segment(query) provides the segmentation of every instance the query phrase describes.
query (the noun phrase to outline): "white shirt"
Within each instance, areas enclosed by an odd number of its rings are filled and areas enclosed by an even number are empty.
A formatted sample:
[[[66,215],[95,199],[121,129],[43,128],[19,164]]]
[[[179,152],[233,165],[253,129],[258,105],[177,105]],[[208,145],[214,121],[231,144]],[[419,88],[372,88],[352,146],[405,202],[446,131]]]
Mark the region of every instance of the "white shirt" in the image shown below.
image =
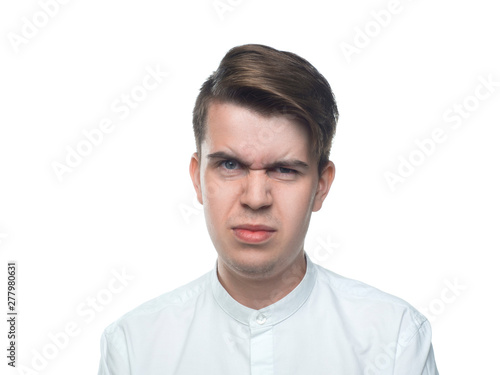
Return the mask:
[[[431,340],[431,327],[425,317],[404,301],[358,281],[345,278],[313,263],[306,254],[307,270],[299,285],[285,297],[268,307],[258,310],[246,307],[232,298],[219,282],[217,275],[217,261],[214,269],[190,283],[147,302],[128,313],[107,328],[102,335],[99,375],[329,375],[437,375]]]

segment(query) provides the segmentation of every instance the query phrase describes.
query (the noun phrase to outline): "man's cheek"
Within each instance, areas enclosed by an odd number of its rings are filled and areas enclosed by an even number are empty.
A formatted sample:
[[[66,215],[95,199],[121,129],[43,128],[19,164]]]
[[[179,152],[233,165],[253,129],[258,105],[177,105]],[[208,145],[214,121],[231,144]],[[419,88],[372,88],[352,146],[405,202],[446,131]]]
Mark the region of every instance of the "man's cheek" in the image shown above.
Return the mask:
[[[220,191],[221,189],[221,183],[214,179],[205,179],[202,187],[203,191],[204,200],[210,200],[215,198]]]

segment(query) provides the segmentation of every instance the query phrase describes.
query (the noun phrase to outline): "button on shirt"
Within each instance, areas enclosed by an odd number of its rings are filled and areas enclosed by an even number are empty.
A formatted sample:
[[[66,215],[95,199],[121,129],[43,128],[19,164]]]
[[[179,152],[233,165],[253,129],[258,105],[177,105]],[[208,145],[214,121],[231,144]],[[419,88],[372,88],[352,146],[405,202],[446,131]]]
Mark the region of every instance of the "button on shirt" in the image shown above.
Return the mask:
[[[431,327],[425,317],[404,301],[358,281],[345,278],[313,263],[306,254],[307,270],[301,281],[294,290],[277,302],[259,310],[244,306],[231,297],[218,280],[216,264],[214,269],[196,280],[146,303],[133,310],[106,328],[102,336],[99,375],[334,375],[437,375],[431,340]]]

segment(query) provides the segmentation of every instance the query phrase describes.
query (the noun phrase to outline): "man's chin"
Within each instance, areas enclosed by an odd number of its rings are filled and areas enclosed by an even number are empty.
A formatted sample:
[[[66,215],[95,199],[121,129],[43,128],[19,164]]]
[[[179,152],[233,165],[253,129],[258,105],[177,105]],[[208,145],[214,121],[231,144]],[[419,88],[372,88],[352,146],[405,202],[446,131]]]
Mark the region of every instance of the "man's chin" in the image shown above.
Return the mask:
[[[234,272],[240,275],[255,278],[262,278],[271,276],[276,267],[276,260],[269,257],[269,254],[259,254],[251,257],[246,254],[240,257],[223,257],[223,261],[227,267],[228,267]]]

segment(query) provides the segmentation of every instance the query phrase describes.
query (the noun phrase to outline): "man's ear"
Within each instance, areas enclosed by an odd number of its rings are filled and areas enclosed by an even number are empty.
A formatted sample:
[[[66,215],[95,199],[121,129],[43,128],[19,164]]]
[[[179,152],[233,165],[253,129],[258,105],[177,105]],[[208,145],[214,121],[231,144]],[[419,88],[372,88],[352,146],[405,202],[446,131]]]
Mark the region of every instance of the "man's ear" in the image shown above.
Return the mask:
[[[324,168],[320,176],[316,192],[314,199],[313,207],[312,211],[315,212],[320,210],[323,202],[326,197],[327,196],[335,176],[335,166],[332,161],[328,161],[327,165]]]
[[[193,185],[195,189],[197,195],[197,199],[200,204],[203,204],[200,174],[201,162],[197,153],[196,152],[192,154],[192,155],[190,163],[189,170]]]

